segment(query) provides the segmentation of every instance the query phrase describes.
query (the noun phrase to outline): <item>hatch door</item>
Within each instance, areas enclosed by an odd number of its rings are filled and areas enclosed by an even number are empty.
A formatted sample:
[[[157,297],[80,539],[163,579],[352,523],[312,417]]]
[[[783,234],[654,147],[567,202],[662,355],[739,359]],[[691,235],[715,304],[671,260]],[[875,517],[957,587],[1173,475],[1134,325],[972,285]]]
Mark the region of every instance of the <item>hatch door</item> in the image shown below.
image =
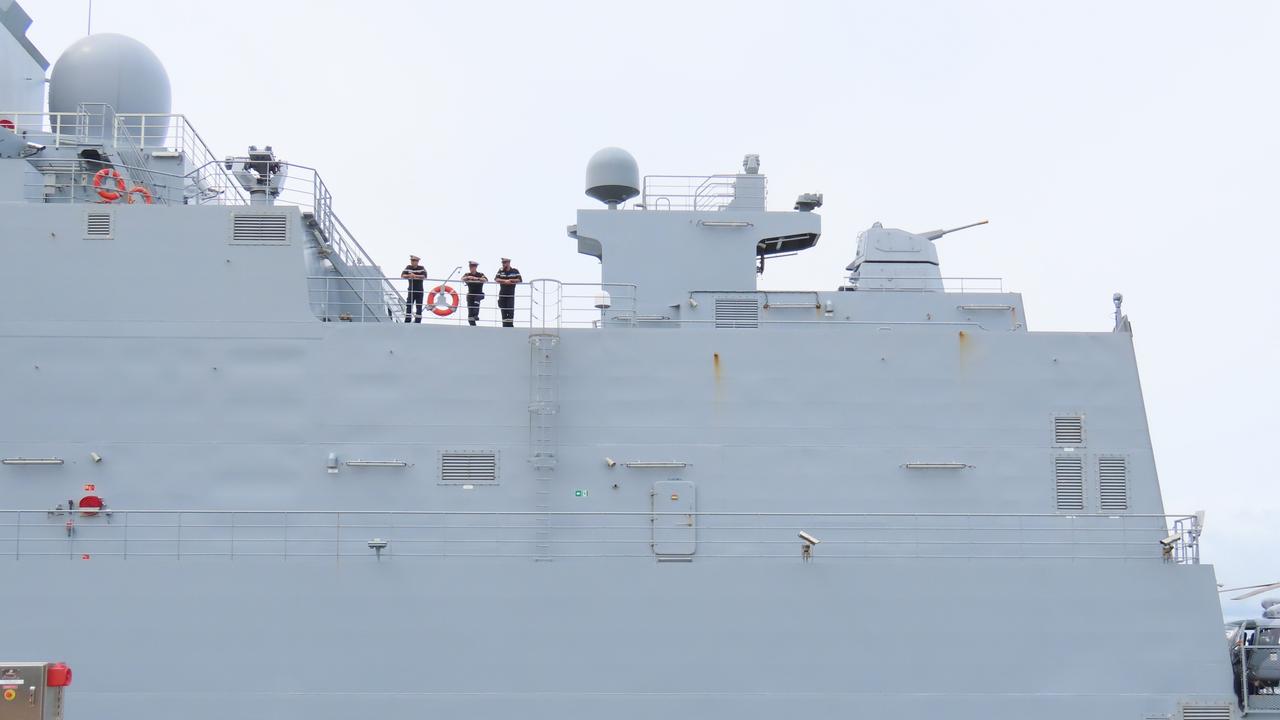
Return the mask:
[[[678,480],[655,481],[651,495],[652,502],[653,552],[660,558],[690,558],[696,550],[696,499],[694,482]]]

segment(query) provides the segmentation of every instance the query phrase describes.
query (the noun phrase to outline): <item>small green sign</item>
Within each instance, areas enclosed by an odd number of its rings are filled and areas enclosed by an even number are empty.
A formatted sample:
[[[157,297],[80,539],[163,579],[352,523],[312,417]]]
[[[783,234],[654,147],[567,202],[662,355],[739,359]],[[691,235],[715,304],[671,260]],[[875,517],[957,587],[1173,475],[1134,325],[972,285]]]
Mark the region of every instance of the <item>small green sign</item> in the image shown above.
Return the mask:
[[[575,497],[584,497],[588,496],[589,492],[584,489],[575,489]]]

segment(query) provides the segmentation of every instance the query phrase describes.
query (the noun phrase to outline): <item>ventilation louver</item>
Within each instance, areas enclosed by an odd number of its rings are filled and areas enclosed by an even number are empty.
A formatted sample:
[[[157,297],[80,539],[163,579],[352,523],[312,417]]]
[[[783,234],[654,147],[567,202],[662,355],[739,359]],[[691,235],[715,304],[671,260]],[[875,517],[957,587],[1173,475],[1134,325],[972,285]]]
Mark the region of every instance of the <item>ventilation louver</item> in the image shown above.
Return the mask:
[[[110,238],[112,235],[112,217],[110,213],[100,213],[92,212],[87,214],[86,229],[86,238],[97,239]]]
[[[1102,512],[1128,510],[1127,461],[1125,457],[1099,457],[1098,462],[1099,502]]]
[[[448,484],[496,483],[498,468],[496,451],[467,451],[465,452],[442,452],[440,456],[440,482]]]
[[[1230,705],[1184,705],[1181,709],[1181,714],[1182,720],[1231,720],[1231,709]]]
[[[755,298],[718,298],[715,300],[714,319],[716,328],[757,328],[759,324],[759,301]]]
[[[233,219],[232,242],[239,244],[288,244],[288,216],[282,215],[234,214]]]
[[[1075,456],[1062,456],[1054,458],[1055,492],[1055,505],[1057,510],[1083,511],[1085,506],[1084,491],[1084,467],[1083,458]]]
[[[1054,445],[1083,445],[1084,439],[1083,416],[1060,416],[1054,418]]]

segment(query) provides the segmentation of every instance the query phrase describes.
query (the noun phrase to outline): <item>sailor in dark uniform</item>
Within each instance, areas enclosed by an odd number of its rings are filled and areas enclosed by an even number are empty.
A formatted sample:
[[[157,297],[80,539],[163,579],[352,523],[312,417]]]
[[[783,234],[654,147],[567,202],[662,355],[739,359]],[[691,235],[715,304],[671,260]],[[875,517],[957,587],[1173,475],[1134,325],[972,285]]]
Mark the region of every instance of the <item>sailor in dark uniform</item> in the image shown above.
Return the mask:
[[[500,285],[499,304],[503,321],[503,327],[514,327],[514,314],[515,286],[523,281],[518,269],[511,266],[511,260],[507,258],[501,258],[501,268],[495,275],[495,281]]]
[[[468,322],[470,326],[475,326],[479,317],[481,301],[485,298],[484,285],[488,280],[487,276],[478,270],[478,262],[473,260],[469,262],[469,271],[462,276],[462,280],[467,286],[466,302],[468,309]]]
[[[424,281],[427,276],[426,268],[419,264],[420,257],[411,254],[410,262],[402,272],[401,278],[409,280],[406,304],[406,311],[405,322],[421,323],[422,314],[424,295]],[[416,312],[413,310],[416,303]]]

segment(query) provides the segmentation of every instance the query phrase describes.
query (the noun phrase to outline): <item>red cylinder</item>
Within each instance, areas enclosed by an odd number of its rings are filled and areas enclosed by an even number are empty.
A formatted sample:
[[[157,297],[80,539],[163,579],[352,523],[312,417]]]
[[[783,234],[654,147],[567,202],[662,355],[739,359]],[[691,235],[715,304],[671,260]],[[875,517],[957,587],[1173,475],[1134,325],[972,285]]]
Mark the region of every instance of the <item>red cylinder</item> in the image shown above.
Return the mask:
[[[50,687],[61,687],[70,686],[72,679],[72,670],[65,664],[60,662],[51,664],[47,667],[46,676],[46,684]]]

